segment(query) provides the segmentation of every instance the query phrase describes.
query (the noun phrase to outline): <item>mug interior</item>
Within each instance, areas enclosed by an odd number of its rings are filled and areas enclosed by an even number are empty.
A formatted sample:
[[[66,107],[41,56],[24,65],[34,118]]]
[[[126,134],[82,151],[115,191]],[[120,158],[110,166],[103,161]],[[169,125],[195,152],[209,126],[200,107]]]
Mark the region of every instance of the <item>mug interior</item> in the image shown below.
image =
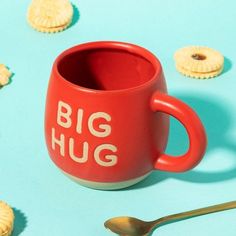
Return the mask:
[[[157,69],[155,65],[147,58],[140,53],[136,53],[135,50],[132,51],[125,48],[111,48],[107,47],[103,48],[91,48],[75,50],[61,58],[57,65],[57,69],[61,76],[68,81],[76,85],[87,88],[97,90],[115,90],[126,89],[139,86],[147,82],[153,78]]]

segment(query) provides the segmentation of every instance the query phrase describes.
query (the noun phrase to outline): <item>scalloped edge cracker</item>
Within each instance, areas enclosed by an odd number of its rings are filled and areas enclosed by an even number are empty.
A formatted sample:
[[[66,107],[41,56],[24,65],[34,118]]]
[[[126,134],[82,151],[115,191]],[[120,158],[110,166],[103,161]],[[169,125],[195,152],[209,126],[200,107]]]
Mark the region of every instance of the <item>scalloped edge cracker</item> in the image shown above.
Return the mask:
[[[9,82],[9,80],[12,74],[7,68],[4,64],[0,64],[0,86],[3,86],[8,84]]]
[[[54,33],[59,32],[67,28],[70,24],[72,20],[73,14],[73,7],[69,0],[33,0],[28,9],[27,14],[27,18],[28,22],[32,27],[38,31],[48,33]]]
[[[207,79],[215,77],[219,75],[223,70],[223,66],[217,70],[209,72],[195,72],[187,70],[178,65],[176,65],[176,67],[177,71],[178,71],[182,74],[186,76],[198,79]]]
[[[12,208],[6,203],[2,201],[0,201],[0,236],[10,236],[12,232],[14,224],[14,214]]]
[[[199,73],[206,73],[216,71],[223,67],[224,62],[224,58],[222,54],[219,52],[211,48],[203,46],[190,46],[179,49],[175,52],[174,57],[175,61],[179,68],[180,67],[184,69],[184,70]]]

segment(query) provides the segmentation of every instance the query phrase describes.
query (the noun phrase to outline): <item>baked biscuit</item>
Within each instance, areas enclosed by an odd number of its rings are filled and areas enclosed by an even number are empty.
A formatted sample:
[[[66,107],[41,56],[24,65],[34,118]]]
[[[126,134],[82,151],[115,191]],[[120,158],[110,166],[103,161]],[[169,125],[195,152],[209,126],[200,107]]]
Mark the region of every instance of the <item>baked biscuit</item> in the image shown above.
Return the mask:
[[[177,70],[184,75],[196,78],[210,78],[214,77],[218,75],[222,72],[224,63],[224,58],[222,54],[215,50],[207,47],[201,46],[188,46],[190,47],[185,47],[178,50],[176,52],[174,55]]]
[[[10,236],[12,232],[13,228],[14,220],[14,215],[13,211],[9,205],[2,201],[0,201],[0,236]]]
[[[66,24],[61,26],[55,27],[43,27],[35,25],[31,23],[31,26],[36,30],[40,32],[47,33],[55,33],[60,32],[64,30],[68,27],[69,27],[69,26],[71,22],[69,22]]]
[[[0,86],[3,86],[9,83],[9,79],[10,79],[12,73],[8,70],[6,66],[2,64],[0,64]]]
[[[30,25],[35,29],[41,32],[46,32],[53,33],[58,32],[63,30],[69,26],[72,20],[73,14],[73,8],[69,0],[33,0],[30,5],[28,9],[27,15],[27,19]]]
[[[218,70],[213,71],[209,72],[193,72],[185,69],[177,65],[176,64],[176,69],[181,73],[186,76],[199,79],[206,79],[215,77],[221,73],[223,69],[223,67],[218,69]]]

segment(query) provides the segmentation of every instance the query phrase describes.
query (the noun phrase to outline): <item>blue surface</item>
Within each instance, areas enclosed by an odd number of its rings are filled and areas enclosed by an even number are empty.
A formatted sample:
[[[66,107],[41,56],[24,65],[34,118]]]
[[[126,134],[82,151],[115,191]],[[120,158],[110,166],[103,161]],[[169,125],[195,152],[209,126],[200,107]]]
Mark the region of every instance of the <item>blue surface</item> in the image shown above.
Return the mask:
[[[103,228],[103,222],[110,217],[122,215],[130,215],[149,220],[170,214],[236,199],[236,71],[234,65],[236,54],[235,1],[211,0],[188,1],[186,0],[144,1],[131,0],[127,1],[109,0],[90,1],[84,0],[72,2],[79,8],[72,26],[67,30],[61,33],[50,35],[37,32],[28,26],[25,16],[29,1],[0,0],[0,63],[6,64],[14,73],[11,84],[0,90],[0,198],[14,207],[16,219],[14,236],[21,235],[25,236],[40,235],[64,236],[93,235],[103,236],[114,235]],[[107,192],[88,189],[78,185],[61,174],[51,161],[46,150],[43,127],[45,98],[48,81],[52,64],[56,56],[65,49],[79,43],[96,40],[115,40],[131,42],[145,47],[155,53],[162,62],[170,94],[182,99],[193,107],[202,119],[207,129],[209,144],[204,160],[192,171],[181,174],[155,172],[149,178],[137,185],[125,190]],[[197,80],[184,77],[175,70],[173,56],[175,50],[186,45],[206,45],[221,51],[226,57],[225,70],[220,77],[209,80]],[[166,236],[181,235],[195,236],[202,235],[228,236],[236,234],[236,210],[207,215],[163,226],[152,235]],[[177,121],[171,120],[171,132],[167,152],[173,154],[183,153],[187,147],[187,138],[184,130]]]

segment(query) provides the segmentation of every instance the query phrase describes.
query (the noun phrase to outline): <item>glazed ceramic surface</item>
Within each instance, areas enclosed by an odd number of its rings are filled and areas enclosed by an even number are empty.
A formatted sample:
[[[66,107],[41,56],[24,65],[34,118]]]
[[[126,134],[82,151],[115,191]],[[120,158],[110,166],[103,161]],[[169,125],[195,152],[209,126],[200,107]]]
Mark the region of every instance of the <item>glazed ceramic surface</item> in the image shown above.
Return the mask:
[[[203,126],[196,114],[192,109],[179,100],[167,95],[166,85],[161,65],[157,58],[146,49],[132,44],[119,42],[106,42],[102,41],[78,45],[63,52],[54,63],[50,79],[46,104],[45,121],[45,130],[47,145],[51,158],[61,170],[86,186],[86,181],[96,188],[101,188],[107,184],[109,188],[116,188],[125,187],[140,180],[154,169],[179,172],[191,169],[200,161],[204,154],[206,146],[206,138]],[[169,123],[168,115],[173,115],[186,127],[190,140],[190,146],[187,153],[176,158],[163,154],[167,143]],[[102,183],[98,187],[97,183]]]

